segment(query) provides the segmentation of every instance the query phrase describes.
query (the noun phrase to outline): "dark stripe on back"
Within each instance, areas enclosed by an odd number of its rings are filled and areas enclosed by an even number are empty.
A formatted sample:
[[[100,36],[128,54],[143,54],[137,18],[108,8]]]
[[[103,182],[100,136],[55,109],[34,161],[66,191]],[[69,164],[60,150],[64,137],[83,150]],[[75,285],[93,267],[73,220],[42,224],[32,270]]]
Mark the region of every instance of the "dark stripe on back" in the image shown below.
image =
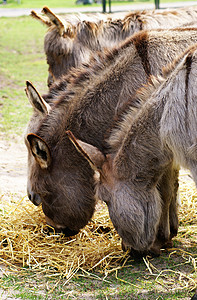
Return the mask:
[[[148,58],[148,35],[146,31],[140,34],[142,35],[139,35],[139,34],[135,37],[134,37],[133,41],[136,48],[139,56],[141,59],[144,70],[148,77],[151,75],[151,71],[150,64]]]
[[[188,92],[189,78],[191,69],[192,59],[192,54],[189,54],[186,59],[185,66],[186,64],[186,69],[185,86],[185,109],[186,107],[185,121],[186,125],[188,124]],[[186,126],[187,128],[188,128],[188,126]]]
[[[140,30],[143,30],[143,22],[141,18],[138,18],[138,21],[140,25]]]

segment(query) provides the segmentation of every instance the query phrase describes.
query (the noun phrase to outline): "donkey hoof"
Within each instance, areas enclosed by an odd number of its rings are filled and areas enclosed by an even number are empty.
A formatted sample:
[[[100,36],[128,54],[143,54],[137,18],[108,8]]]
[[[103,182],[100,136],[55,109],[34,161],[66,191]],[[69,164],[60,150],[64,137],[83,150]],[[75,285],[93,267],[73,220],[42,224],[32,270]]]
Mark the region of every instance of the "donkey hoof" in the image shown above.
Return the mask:
[[[197,291],[196,294],[195,293],[191,299],[192,300],[197,300]]]
[[[131,249],[126,245],[125,244],[122,239],[121,244],[121,246],[123,251],[126,252],[129,250]]]
[[[172,248],[173,246],[173,242],[174,241],[170,240],[166,242],[163,247],[164,249],[168,248]]]
[[[148,254],[152,257],[159,257],[161,254],[161,250],[157,248],[151,248],[148,252]]]
[[[172,227],[170,229],[170,239],[171,239],[176,236],[177,236],[178,232],[178,228]]]

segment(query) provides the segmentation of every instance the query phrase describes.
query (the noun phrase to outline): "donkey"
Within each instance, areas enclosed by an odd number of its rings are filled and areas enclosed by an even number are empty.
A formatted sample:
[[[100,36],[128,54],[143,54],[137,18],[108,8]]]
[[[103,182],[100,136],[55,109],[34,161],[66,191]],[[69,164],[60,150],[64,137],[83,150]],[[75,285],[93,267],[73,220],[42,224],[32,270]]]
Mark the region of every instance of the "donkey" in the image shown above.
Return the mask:
[[[142,102],[138,110],[133,110],[132,101],[130,107],[112,132],[108,141],[110,149],[107,155],[94,146],[75,139],[70,131],[66,132],[76,147],[89,162],[92,167],[100,173],[100,179],[97,185],[98,197],[107,203],[111,220],[126,246],[145,252],[153,245],[154,239],[157,235],[159,223],[162,213],[162,199],[157,187],[160,180],[168,167],[172,163],[176,166],[180,165],[190,170],[194,180],[197,185],[197,110],[197,89],[196,85],[197,71],[197,44],[187,49],[185,53],[175,60],[173,64],[165,70],[163,78],[150,78],[148,86],[141,90],[136,95],[137,101]]]
[[[197,289],[196,292],[191,299],[192,300],[197,300]]]
[[[116,46],[136,32],[146,29],[165,28],[170,28],[184,25],[192,22],[196,22],[197,16],[197,9],[193,8],[178,9],[176,10],[160,12],[150,11],[138,11],[129,13],[123,18],[114,19],[110,18],[104,19],[99,16],[94,22],[90,19],[85,20],[77,19],[77,16],[73,21],[74,16],[65,18],[67,19],[65,20],[55,15],[47,6],[43,8],[44,17],[33,12],[32,10],[31,15],[45,24],[49,29],[45,37],[44,44],[44,48],[49,68],[48,84],[49,86],[56,80],[69,71],[73,67],[78,67],[83,63],[88,62],[92,54],[96,51],[100,51],[106,48],[110,49]]]
[[[66,228],[65,232],[77,232],[86,225],[91,218],[95,208],[94,173],[84,158],[74,151],[74,147],[66,136],[65,131],[70,130],[80,139],[95,146],[101,151],[107,151],[107,146],[104,140],[108,128],[112,126],[114,116],[124,108],[124,104],[129,98],[134,96],[137,89],[147,82],[149,74],[160,74],[163,65],[170,61],[176,56],[177,52],[185,49],[187,45],[197,42],[197,29],[180,29],[176,30],[157,30],[149,32],[143,31],[136,34],[120,46],[104,53],[95,56],[90,65],[86,65],[65,77],[53,85],[43,100],[31,83],[27,83],[27,95],[34,108],[34,113],[29,123],[25,140],[28,151],[28,194],[33,203],[37,204],[42,203],[42,207],[49,223],[56,227]],[[170,233],[172,237],[177,233],[178,223],[176,210],[177,170],[172,164],[166,171],[165,176],[161,179],[160,188],[163,203],[171,203]],[[138,102],[133,101],[133,107],[138,106]],[[167,242],[170,232],[164,236]],[[49,105],[50,101],[56,104]]]

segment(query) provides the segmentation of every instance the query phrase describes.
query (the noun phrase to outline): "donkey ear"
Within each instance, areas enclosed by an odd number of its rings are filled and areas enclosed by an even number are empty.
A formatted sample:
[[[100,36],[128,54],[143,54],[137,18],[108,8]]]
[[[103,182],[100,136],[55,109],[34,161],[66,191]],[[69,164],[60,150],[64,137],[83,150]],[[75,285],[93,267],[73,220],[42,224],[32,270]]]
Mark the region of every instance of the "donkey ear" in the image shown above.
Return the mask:
[[[48,146],[44,140],[40,137],[32,133],[27,135],[27,139],[29,143],[32,154],[35,158],[36,160],[39,164],[42,169],[45,169],[49,167],[51,163],[51,157],[50,150]]]
[[[52,22],[50,21],[48,17],[45,17],[36,13],[34,10],[32,10],[30,16],[39,21],[43,24],[47,26],[47,27],[51,27],[52,26]]]
[[[43,114],[49,114],[49,113],[51,109],[50,105],[44,100],[36,89],[30,81],[26,81],[26,87],[25,91],[28,98],[31,104],[35,109]]]
[[[57,28],[59,32],[59,35],[62,36],[65,34],[69,37],[72,38],[74,35],[74,29],[73,25],[69,22],[65,20],[61,19],[57,16],[46,6],[44,6],[42,10],[42,14],[43,12]]]
[[[103,164],[105,160],[105,156],[104,155],[99,149],[94,146],[84,142],[80,140],[75,138],[71,131],[66,131],[66,133],[72,143],[73,143],[77,150],[78,151],[84,156],[89,163],[93,170],[98,171],[100,172]]]

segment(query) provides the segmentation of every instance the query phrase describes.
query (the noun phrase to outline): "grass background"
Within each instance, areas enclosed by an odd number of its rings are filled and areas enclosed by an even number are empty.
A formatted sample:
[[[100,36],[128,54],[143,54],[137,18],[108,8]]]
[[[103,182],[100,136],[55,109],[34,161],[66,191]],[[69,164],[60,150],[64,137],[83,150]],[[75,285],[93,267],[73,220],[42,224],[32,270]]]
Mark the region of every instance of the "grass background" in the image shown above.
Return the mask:
[[[2,7],[9,8],[41,8],[45,5],[46,5],[51,8],[60,7],[76,8],[77,7],[83,7],[85,6],[82,4],[75,4],[76,0],[46,0],[18,0],[7,0],[7,4]],[[120,1],[116,0],[112,0],[111,2],[112,6],[112,12],[113,10],[113,6],[116,5],[126,5],[134,3],[135,4],[142,3],[140,4],[147,3],[154,3],[154,0],[140,0],[142,1],[136,0],[124,0]],[[160,3],[165,3],[178,2],[181,0],[160,0]],[[101,8],[101,4],[94,3],[90,5],[85,5],[87,7],[91,7],[100,6]],[[3,0],[0,0],[0,3],[3,3]],[[191,0],[184,0],[184,2],[186,2]],[[108,0],[106,4],[108,7]]]
[[[25,81],[28,80],[32,81],[42,93],[47,90],[46,82],[47,74],[47,66],[43,49],[43,41],[46,30],[42,25],[29,17],[24,17],[22,18],[0,18],[1,25],[0,36],[0,59],[1,63],[0,82],[0,112],[2,117],[0,123],[1,131],[7,135],[11,134],[21,134],[29,118],[31,111],[29,103],[24,92],[25,86]]]
[[[45,273],[36,274],[33,270],[24,268],[20,273],[5,273],[3,268],[0,267],[1,274],[0,283],[0,287],[7,296],[23,299],[140,299],[187,299],[192,295],[191,286],[189,283],[189,276],[197,282],[196,266],[197,256],[196,235],[190,233],[190,228],[193,222],[184,220],[187,210],[183,207],[181,213],[183,217],[180,226],[179,235],[174,241],[175,250],[163,251],[161,257],[150,260],[152,267],[152,274],[144,261],[129,261],[126,266],[117,272],[113,272],[103,281],[104,276],[99,270],[95,270],[90,274],[81,273],[71,280],[68,284],[64,285],[65,279],[61,277],[49,276]],[[0,32],[0,137],[5,139],[22,136],[25,127],[31,114],[31,109],[24,91],[26,79],[32,81],[41,93],[47,92],[47,87],[46,83],[47,77],[47,66],[43,49],[43,42],[46,29],[39,23],[29,17],[20,17],[18,18],[0,18],[1,29]],[[41,1],[22,1],[21,5],[37,3],[42,6]],[[191,195],[192,203],[194,203],[197,196],[196,193]],[[49,7],[50,1],[46,1]],[[64,2],[58,1],[59,4]],[[16,3],[12,4],[16,7]]]

